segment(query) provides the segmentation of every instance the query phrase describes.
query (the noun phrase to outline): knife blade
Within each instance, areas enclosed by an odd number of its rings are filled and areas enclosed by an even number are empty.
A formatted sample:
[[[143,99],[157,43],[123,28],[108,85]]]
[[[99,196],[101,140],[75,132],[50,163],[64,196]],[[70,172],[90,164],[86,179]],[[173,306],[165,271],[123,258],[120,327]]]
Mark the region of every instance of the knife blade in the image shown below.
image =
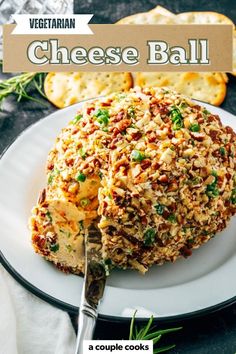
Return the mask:
[[[102,250],[101,235],[100,231],[94,224],[89,227],[85,237],[85,272],[79,312],[79,317],[78,330],[75,354],[83,354],[83,340],[92,340],[98,314],[98,309],[101,298],[102,300],[106,282],[106,270],[103,262],[101,248]]]

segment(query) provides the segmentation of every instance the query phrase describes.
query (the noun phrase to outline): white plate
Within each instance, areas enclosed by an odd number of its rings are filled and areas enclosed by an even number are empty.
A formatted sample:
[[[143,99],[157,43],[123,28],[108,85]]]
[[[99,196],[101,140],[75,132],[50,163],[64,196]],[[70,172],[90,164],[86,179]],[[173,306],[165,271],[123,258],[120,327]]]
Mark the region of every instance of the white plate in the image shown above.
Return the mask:
[[[36,201],[39,190],[46,184],[44,168],[48,152],[61,128],[67,124],[75,115],[81,103],[56,112],[41,120],[23,132],[7,150],[0,160],[0,211],[2,263],[14,277],[31,291],[48,301],[67,310],[78,310],[82,282],[82,278],[74,275],[66,275],[57,270],[53,265],[34,253],[31,244],[27,221],[32,207]],[[160,267],[155,266],[144,276],[135,271],[113,271],[106,288],[105,295],[100,308],[101,316],[123,319],[130,316],[132,308],[140,308],[139,317],[146,317],[150,312],[162,319],[200,314],[204,311],[214,310],[236,300],[236,244],[235,240],[236,218],[233,218],[226,230],[198,250],[194,251],[192,256],[187,259],[182,259],[173,264],[166,264]],[[229,125],[236,130],[236,117],[218,108],[204,104],[211,112],[219,114],[224,124]]]

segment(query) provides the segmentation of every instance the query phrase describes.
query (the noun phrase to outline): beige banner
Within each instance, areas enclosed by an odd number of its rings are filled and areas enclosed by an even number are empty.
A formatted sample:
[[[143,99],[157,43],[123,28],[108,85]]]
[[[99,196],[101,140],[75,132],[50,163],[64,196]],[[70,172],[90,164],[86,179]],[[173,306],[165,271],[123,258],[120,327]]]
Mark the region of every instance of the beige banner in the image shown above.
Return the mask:
[[[80,35],[29,35],[11,34],[16,25],[4,25],[3,46],[3,72],[33,71],[37,72],[60,71],[157,71],[224,71],[228,72],[232,71],[232,33],[233,29],[231,25],[89,25],[94,34]]]

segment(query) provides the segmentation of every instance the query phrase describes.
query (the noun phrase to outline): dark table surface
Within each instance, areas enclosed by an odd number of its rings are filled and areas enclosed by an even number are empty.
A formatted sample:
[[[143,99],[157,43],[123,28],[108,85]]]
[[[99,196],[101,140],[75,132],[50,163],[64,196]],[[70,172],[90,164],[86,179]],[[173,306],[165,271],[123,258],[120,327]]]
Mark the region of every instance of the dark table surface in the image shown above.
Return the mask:
[[[179,325],[183,326],[183,330],[166,338],[163,344],[167,344],[176,343],[176,348],[170,353],[195,354],[232,354],[236,353],[236,303],[213,314],[209,314],[198,318],[186,320],[176,323],[164,324],[156,324],[162,328],[170,326]],[[228,16],[236,23],[236,0],[220,0],[216,1],[196,0],[154,0],[121,0],[117,1],[113,0],[93,0],[83,1],[75,0],[75,13],[94,13],[95,15],[92,20],[93,23],[112,23],[125,16],[135,13],[149,10],[159,4],[176,13],[187,11],[217,11]],[[0,113],[0,152],[3,152],[6,147],[28,126],[57,109],[47,102],[45,107],[38,104],[31,102],[22,102],[22,104],[17,104],[14,97],[10,97],[4,104]],[[104,339],[123,339],[127,338],[129,325],[126,323],[113,323],[106,321],[98,321],[95,338]],[[224,108],[232,113],[236,114],[236,78],[230,76],[226,99],[222,106]],[[72,321],[76,328],[76,315],[71,315]],[[0,79],[6,78],[10,75],[0,74]]]

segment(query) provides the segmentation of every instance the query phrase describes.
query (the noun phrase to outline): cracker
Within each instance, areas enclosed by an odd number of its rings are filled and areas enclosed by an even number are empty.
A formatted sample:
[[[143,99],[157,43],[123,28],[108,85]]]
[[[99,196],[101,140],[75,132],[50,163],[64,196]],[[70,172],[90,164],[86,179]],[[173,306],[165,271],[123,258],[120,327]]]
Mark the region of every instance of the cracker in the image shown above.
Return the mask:
[[[185,12],[183,13],[177,14],[175,18],[177,23],[196,24],[229,24],[234,25],[234,24],[231,19],[224,15],[216,12]]]
[[[143,72],[141,73],[137,73],[136,80],[136,84],[142,87],[150,86],[155,87],[168,86],[175,89],[177,91],[193,98],[216,105],[220,105],[223,101],[225,97],[226,93],[227,74],[204,72],[199,73],[195,72]]]
[[[175,23],[174,21],[175,15],[166,9],[160,6],[157,6],[157,7],[147,12],[139,13],[120,19],[117,23],[118,24],[171,24]]]
[[[232,73],[235,77],[236,75],[236,31],[234,31],[233,36],[233,73]]]
[[[63,108],[83,100],[108,94],[115,91],[127,91],[132,87],[133,81],[131,74],[124,72],[50,72],[46,77],[44,85],[44,91],[49,101],[59,108]]]
[[[157,6],[148,12],[150,13],[148,14],[153,13],[158,13],[165,16],[169,17],[173,19],[175,16],[176,15],[167,9],[159,5]]]

